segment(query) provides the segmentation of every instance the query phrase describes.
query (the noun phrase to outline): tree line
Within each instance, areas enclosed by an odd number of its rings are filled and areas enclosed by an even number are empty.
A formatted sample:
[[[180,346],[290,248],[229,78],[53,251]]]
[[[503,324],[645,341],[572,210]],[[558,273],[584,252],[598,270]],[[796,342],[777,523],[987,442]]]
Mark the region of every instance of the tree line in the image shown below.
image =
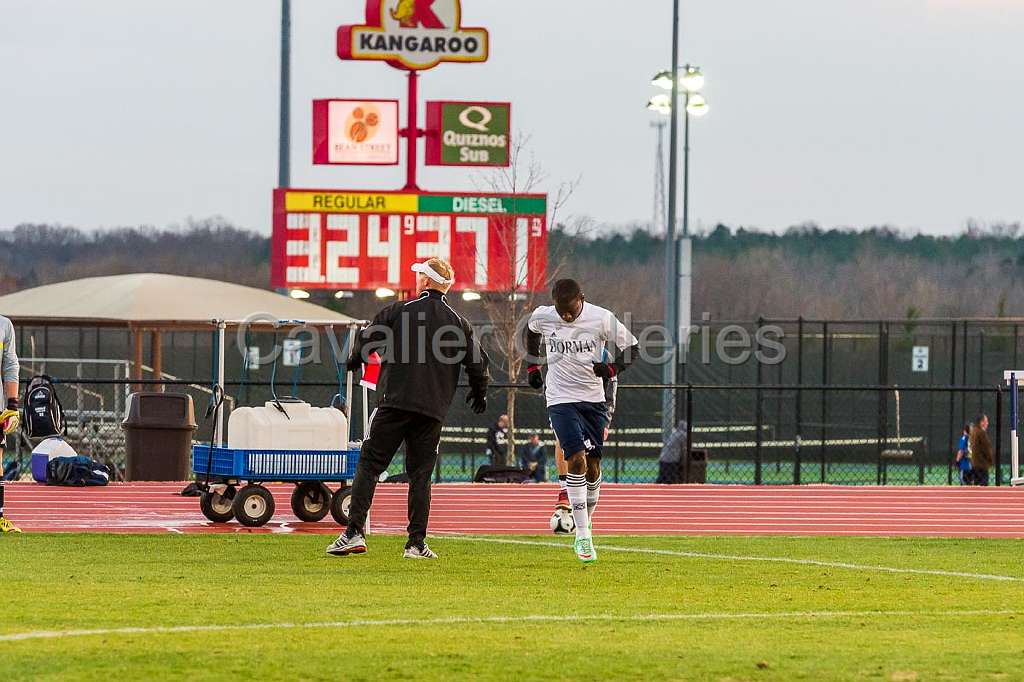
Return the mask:
[[[1024,315],[1024,236],[1018,223],[981,228],[970,224],[961,233],[949,236],[908,234],[886,227],[857,230],[801,225],[777,234],[720,225],[694,236],[694,317],[707,313],[712,320],[793,317],[841,318],[992,317]],[[91,231],[61,225],[23,224],[0,232],[0,294],[68,279],[137,272],[159,272],[226,280],[257,287],[269,287],[270,238],[215,217],[168,228],[130,227]],[[590,299],[637,320],[657,320],[662,316],[664,239],[641,228],[586,235],[557,228],[551,231],[551,250],[571,254],[562,266],[562,274],[580,279]],[[337,302],[331,297],[325,304],[372,307],[374,301]],[[367,311],[351,310],[363,317]]]

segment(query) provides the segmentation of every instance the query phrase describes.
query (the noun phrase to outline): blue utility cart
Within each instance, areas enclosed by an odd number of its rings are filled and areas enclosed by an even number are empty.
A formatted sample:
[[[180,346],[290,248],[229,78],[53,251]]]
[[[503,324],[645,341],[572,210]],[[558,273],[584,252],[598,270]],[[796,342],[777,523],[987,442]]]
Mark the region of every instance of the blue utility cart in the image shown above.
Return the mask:
[[[321,451],[255,449],[234,449],[207,444],[194,444],[192,450],[192,468],[196,475],[208,478],[209,487],[201,494],[200,507],[205,517],[216,523],[227,523],[233,518],[243,525],[251,527],[264,526],[275,513],[275,504],[271,493],[263,484],[269,482],[295,483],[291,499],[292,512],[302,521],[318,522],[330,513],[337,523],[347,526],[351,495],[350,486],[359,457],[359,450]],[[332,492],[326,483],[340,483],[338,489]]]
[[[244,526],[258,527],[268,523],[275,511],[274,499],[264,484],[271,482],[295,483],[291,498],[291,510],[301,521],[318,522],[329,513],[342,526],[347,525],[351,499],[350,483],[354,478],[360,451],[356,449],[332,451],[311,450],[233,449],[225,445],[222,411],[225,357],[225,331],[228,326],[250,325],[249,321],[212,320],[216,330],[214,366],[214,442],[192,444],[192,467],[201,490],[200,507],[205,517],[216,523],[227,523],[234,518]],[[334,321],[279,320],[272,323],[273,330],[283,327],[316,327],[333,331],[336,325],[347,329],[345,348],[351,347],[356,331],[366,322],[355,320],[345,323]],[[353,396],[353,374],[345,371],[340,357],[335,357],[340,391],[331,404],[336,407],[347,402],[343,396]],[[367,387],[362,387],[362,431],[365,435],[369,429],[367,406],[368,402]],[[340,484],[333,492],[326,483]]]

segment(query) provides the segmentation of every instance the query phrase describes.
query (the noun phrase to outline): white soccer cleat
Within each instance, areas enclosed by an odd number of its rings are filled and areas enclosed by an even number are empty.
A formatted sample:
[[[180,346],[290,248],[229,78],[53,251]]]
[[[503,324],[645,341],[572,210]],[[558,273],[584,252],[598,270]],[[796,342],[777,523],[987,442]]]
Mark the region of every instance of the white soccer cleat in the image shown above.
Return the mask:
[[[365,540],[362,534],[358,533],[350,535],[345,531],[327,548],[326,553],[333,556],[346,556],[352,554],[361,554],[366,552],[367,548]]]
[[[410,559],[437,559],[438,555],[431,550],[424,542],[422,545],[407,547],[404,552],[403,558]]]
[[[597,558],[596,550],[593,544],[592,538],[576,538],[574,546],[576,557],[581,563],[588,563],[595,562]]]

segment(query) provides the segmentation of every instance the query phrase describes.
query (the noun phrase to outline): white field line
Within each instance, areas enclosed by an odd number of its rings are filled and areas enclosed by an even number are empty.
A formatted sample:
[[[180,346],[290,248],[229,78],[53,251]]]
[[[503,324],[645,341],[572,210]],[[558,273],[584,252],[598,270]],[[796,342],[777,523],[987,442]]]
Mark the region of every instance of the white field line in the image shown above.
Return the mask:
[[[751,556],[721,554],[659,549],[625,547],[605,545],[598,542],[596,548],[602,551],[633,553],[728,561],[780,563],[871,572],[924,575],[966,578],[991,581],[1012,582],[1024,582],[1024,577],[1011,576],[932,569],[922,569],[882,566],[786,557]],[[567,543],[464,536],[460,535],[444,535],[445,538],[465,541],[550,547],[565,549],[571,547]]]
[[[886,617],[904,618],[911,617],[957,618],[1013,616],[1024,615],[1024,611],[1004,610],[950,610],[946,611],[831,611],[684,613],[631,615],[625,614],[559,615],[530,614],[515,616],[499,616],[485,617],[459,616],[428,618],[370,619],[301,623],[265,623],[134,627],[33,631],[0,635],[0,642],[4,642],[94,636],[172,634],[206,632],[253,631],[283,629],[334,629],[367,627],[544,623],[625,622],[639,623],[710,620],[714,621],[791,619],[798,620]]]

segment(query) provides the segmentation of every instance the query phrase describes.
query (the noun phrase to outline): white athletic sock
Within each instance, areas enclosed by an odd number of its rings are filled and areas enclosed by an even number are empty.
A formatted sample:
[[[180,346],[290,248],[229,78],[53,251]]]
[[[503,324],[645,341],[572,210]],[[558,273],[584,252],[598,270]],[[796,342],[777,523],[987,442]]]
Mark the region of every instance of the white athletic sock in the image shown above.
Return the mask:
[[[560,491],[566,491],[567,487],[566,480],[566,476],[561,476],[561,475],[557,478],[559,478],[559,485]]]
[[[588,514],[591,518],[599,500],[602,477],[599,475],[595,481],[587,483],[587,500]]]
[[[589,526],[589,516],[587,510],[587,498],[588,494],[585,474],[575,474],[569,473],[566,480],[566,487],[576,528],[576,538],[591,538]]]

